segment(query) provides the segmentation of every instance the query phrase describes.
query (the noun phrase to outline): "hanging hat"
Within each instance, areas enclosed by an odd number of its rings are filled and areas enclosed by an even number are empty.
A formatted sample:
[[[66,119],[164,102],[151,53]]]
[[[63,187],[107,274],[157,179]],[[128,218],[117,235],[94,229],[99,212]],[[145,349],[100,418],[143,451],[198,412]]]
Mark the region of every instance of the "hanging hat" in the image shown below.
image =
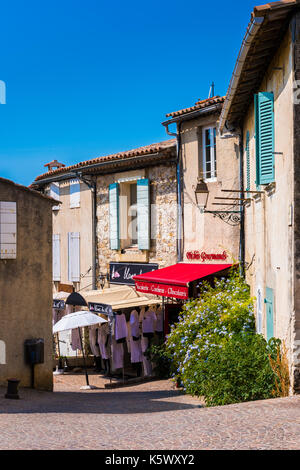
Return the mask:
[[[66,304],[76,306],[87,306],[87,304],[85,300],[79,293],[73,292],[68,297],[66,301]]]

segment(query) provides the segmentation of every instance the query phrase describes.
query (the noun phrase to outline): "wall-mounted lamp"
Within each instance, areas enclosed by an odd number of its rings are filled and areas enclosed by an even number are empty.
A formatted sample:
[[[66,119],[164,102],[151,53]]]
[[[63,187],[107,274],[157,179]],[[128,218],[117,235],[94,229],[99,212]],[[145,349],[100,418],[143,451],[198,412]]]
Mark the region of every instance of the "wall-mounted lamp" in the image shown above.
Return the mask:
[[[206,210],[207,203],[208,201],[209,191],[208,187],[206,183],[202,178],[198,178],[196,187],[194,187],[196,201],[201,213],[209,213],[218,218],[231,225],[236,225],[240,224],[241,219],[240,214],[241,216],[240,210],[232,210],[226,211],[228,210],[216,211]]]
[[[200,208],[202,213],[205,209],[206,208],[209,194],[208,186],[207,185],[203,180],[203,179],[198,178],[197,184],[195,188],[195,195],[197,204]]]

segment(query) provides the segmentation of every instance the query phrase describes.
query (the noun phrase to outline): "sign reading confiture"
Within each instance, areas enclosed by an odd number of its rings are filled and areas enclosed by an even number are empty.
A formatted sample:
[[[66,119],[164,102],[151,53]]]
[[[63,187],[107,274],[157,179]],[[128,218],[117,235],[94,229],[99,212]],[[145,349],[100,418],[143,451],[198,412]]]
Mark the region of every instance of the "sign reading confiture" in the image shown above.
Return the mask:
[[[135,284],[132,278],[137,275],[144,274],[158,269],[158,264],[150,263],[140,264],[142,263],[120,263],[110,262],[110,283],[115,284],[123,284],[130,285],[134,286]]]
[[[104,314],[109,316],[113,316],[113,313],[111,305],[107,304],[90,302],[89,301],[88,306],[90,311],[92,312]]]
[[[53,300],[53,308],[60,310],[64,310],[65,308],[65,302],[64,300],[54,299]]]
[[[154,283],[150,282],[138,281],[136,279],[135,284],[136,290],[148,294],[153,294],[158,296],[171,297],[182,299],[188,299],[188,287],[182,286]]]
[[[201,252],[196,250],[197,251],[190,251],[186,253],[186,256],[188,260],[200,260],[204,262],[207,261],[218,261],[223,260],[221,261],[227,260],[228,256],[225,250],[223,253],[209,254],[205,252]]]

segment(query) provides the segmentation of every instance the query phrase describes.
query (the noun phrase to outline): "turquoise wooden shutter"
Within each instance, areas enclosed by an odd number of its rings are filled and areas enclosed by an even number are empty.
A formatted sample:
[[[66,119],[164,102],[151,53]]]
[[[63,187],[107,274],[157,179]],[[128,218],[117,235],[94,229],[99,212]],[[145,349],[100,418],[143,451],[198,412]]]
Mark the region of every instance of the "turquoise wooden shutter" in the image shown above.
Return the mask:
[[[246,149],[245,147],[246,154],[246,181],[247,185],[246,187],[246,191],[250,191],[250,152],[249,148],[250,140],[250,136],[249,131],[247,131],[246,138]]]
[[[274,181],[274,97],[273,93],[262,92],[257,95],[256,102],[257,109],[256,112],[256,135],[257,143],[256,141],[257,149],[257,184],[268,184]]]
[[[109,210],[110,232],[110,248],[113,250],[119,250],[120,248],[119,222],[119,183],[114,183],[109,186]]]
[[[150,250],[150,202],[149,179],[141,179],[137,181],[137,204],[138,226],[138,248],[141,250]]]
[[[273,289],[266,287],[266,297],[264,303],[265,301],[266,307],[266,314],[267,334],[267,340],[268,340],[273,337],[274,337],[274,296]]]

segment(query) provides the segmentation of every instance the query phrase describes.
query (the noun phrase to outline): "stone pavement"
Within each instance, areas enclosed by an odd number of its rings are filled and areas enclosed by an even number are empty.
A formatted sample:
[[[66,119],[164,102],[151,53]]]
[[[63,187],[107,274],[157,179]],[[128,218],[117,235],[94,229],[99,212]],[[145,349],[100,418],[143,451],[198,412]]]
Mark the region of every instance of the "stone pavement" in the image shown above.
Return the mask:
[[[169,450],[220,449],[300,449],[300,396],[262,401],[211,408],[204,408],[199,400],[185,395],[175,389],[171,381],[163,380],[123,388],[108,390],[103,388],[105,380],[94,376],[90,377],[90,383],[100,388],[90,391],[79,391],[80,385],[84,385],[84,375],[69,375],[55,377],[55,393],[43,392],[26,389],[20,389],[20,400],[4,400],[5,389],[0,387],[0,449],[56,449]]]

